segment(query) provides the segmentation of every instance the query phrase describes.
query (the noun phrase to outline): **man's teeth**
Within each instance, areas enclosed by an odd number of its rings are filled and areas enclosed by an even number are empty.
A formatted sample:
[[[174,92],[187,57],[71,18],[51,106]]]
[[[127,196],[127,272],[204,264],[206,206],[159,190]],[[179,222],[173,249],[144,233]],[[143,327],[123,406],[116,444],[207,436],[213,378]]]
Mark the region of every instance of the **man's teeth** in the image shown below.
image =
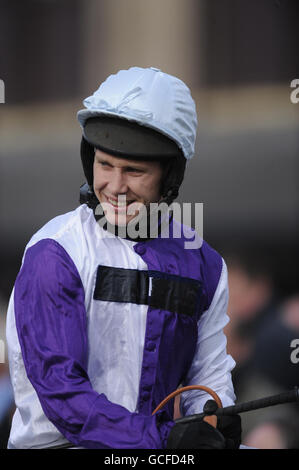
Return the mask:
[[[109,198],[108,197],[109,204],[110,202],[113,206],[118,207],[125,207],[131,203],[133,201],[119,200],[120,201],[116,200],[116,201]]]

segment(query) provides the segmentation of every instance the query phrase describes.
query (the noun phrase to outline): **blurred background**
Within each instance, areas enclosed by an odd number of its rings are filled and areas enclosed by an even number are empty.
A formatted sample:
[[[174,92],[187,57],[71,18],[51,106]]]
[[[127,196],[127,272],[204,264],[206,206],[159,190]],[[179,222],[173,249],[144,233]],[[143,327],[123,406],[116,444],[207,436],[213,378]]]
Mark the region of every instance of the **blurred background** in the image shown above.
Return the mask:
[[[298,221],[299,199],[298,167],[299,147],[299,105],[291,101],[291,81],[299,78],[299,0],[22,0],[0,0],[0,78],[5,83],[5,103],[0,105],[0,338],[5,355],[5,320],[7,304],[21,261],[24,248],[34,232],[56,215],[72,210],[78,205],[79,187],[84,181],[79,152],[81,136],[75,113],[82,108],[82,100],[93,92],[108,75],[131,66],[153,66],[180,77],[190,87],[198,109],[199,121],[196,155],[189,165],[179,198],[180,202],[202,202],[204,206],[204,239],[225,257],[229,271],[230,296],[229,313],[231,321],[226,330],[229,351],[237,362],[233,375],[238,402],[290,389],[299,382],[299,365],[291,361],[291,341],[299,336],[299,287],[298,283],[299,227]],[[261,448],[299,448],[299,405],[282,405],[243,415],[243,443]],[[0,446],[5,447],[14,405],[5,356],[0,367]]]

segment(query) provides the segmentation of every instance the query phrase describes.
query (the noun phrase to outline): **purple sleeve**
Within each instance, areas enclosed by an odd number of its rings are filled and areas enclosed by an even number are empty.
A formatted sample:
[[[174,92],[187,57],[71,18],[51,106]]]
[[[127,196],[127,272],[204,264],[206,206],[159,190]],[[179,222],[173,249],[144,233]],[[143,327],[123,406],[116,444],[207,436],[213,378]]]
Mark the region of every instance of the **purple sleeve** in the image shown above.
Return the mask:
[[[163,420],[163,413],[152,416],[146,416],[130,412],[123,407],[109,402],[104,394],[100,394],[93,390],[87,372],[87,342],[86,313],[84,301],[84,289],[76,267],[66,251],[54,240],[46,239],[39,242],[27,250],[24,262],[16,281],[14,295],[16,324],[25,367],[29,379],[36,391],[44,412],[48,418],[68,440],[78,446],[89,448],[162,448],[166,446],[167,437],[174,422]]]

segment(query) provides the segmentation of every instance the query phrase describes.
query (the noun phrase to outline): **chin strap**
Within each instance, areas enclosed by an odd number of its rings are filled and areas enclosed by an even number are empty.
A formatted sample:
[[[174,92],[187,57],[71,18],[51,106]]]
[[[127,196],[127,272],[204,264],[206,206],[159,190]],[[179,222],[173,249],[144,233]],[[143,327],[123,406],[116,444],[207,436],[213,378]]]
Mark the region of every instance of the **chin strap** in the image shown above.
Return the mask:
[[[80,204],[87,204],[89,208],[95,209],[99,202],[94,193],[93,188],[86,183],[85,183],[81,185],[80,190],[80,196],[79,200]]]

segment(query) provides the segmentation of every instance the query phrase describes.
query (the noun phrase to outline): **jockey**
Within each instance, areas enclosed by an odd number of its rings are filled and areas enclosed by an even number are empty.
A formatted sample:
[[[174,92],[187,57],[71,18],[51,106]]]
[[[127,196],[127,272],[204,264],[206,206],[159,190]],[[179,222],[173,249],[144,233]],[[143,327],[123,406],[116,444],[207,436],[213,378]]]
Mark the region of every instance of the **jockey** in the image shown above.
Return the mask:
[[[77,113],[82,132],[81,158],[86,181],[80,192],[80,205],[71,212],[55,217],[34,234],[25,249],[21,267],[10,299],[7,320],[7,339],[10,370],[16,405],[8,448],[45,448],[65,446],[108,449],[167,448],[226,448],[230,437],[231,446],[237,448],[240,442],[240,417],[233,417],[228,424],[217,429],[203,421],[184,425],[175,423],[173,400],[155,414],[153,410],[170,393],[182,385],[201,384],[211,388],[218,394],[224,406],[233,405],[235,397],[230,374],[236,362],[226,353],[226,338],[222,330],[228,321],[227,311],[228,293],[227,268],[222,256],[197,236],[196,231],[180,224],[166,209],[153,221],[151,207],[169,207],[177,197],[187,164],[194,154],[197,125],[196,108],[188,87],[180,80],[155,68],[131,67],[108,77],[92,95],[84,100],[84,109]],[[200,390],[182,393],[180,404],[182,416],[201,412],[209,396]],[[185,242],[193,237],[200,242],[195,246],[187,247]]]

